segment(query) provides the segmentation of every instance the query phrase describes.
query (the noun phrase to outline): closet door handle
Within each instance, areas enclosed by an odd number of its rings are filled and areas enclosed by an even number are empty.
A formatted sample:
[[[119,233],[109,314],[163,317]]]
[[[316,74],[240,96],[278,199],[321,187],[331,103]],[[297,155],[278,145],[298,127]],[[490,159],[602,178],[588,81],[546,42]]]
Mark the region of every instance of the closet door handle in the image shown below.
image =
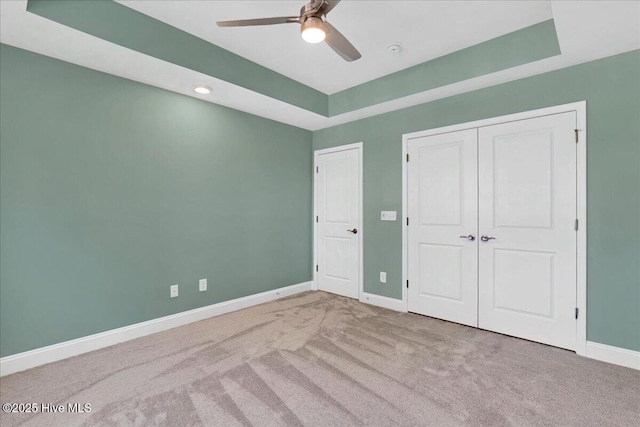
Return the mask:
[[[357,234],[358,230],[354,228],[355,229],[349,230],[346,231],[350,232],[354,234]]]
[[[464,236],[458,236],[462,239],[466,239],[470,241],[474,241],[476,239],[474,235],[470,234],[466,236],[462,235]]]
[[[497,239],[495,237],[491,237],[486,235],[482,235],[484,236],[481,236],[481,241],[484,242],[488,242],[489,240],[493,240]]]

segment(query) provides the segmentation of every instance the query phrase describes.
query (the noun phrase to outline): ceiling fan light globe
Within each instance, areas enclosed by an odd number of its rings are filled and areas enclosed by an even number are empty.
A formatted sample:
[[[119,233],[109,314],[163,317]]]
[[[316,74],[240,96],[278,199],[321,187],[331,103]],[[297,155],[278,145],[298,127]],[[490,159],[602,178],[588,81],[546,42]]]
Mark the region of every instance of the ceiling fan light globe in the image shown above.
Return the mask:
[[[327,29],[323,22],[320,18],[311,17],[304,22],[301,27],[301,35],[304,40],[309,43],[319,43],[325,40],[327,32]]]
[[[315,28],[311,28],[302,32],[302,38],[307,42],[312,44],[321,42],[325,40],[326,35],[321,29]]]

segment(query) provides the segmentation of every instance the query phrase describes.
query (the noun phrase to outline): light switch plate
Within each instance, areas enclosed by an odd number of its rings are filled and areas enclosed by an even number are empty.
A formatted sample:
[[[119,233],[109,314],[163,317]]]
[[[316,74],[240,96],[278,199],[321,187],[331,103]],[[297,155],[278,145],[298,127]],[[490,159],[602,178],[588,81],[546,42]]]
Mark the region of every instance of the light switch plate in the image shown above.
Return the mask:
[[[200,279],[199,282],[199,291],[202,292],[206,291],[207,289],[207,280],[206,278],[204,279]]]
[[[397,213],[396,211],[381,211],[381,220],[384,221],[396,221]]]
[[[170,286],[170,297],[173,298],[178,297],[179,293],[178,284],[176,284]]]
[[[386,273],[387,272],[380,272],[380,282],[382,283],[386,283],[386,278],[387,280]]]

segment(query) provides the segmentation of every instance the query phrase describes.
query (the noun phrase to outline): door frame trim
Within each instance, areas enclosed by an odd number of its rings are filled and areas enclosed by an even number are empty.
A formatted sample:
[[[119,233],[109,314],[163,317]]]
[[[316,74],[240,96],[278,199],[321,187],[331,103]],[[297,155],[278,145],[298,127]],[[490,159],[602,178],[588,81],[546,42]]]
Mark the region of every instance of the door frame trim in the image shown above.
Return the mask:
[[[408,238],[406,222],[408,213],[408,165],[406,159],[408,152],[408,144],[412,139],[505,123],[568,112],[576,112],[576,116],[579,141],[576,145],[577,169],[577,200],[576,213],[579,224],[576,246],[577,262],[576,306],[579,310],[579,314],[576,324],[576,346],[575,350],[578,355],[586,355],[587,347],[586,330],[587,308],[586,304],[587,280],[587,191],[586,155],[587,137],[586,112],[587,100],[578,102],[500,116],[469,122],[404,134],[402,136],[402,216],[403,220],[402,235],[402,297],[403,311],[408,313],[408,295],[406,283],[408,279]]]
[[[321,155],[350,150],[354,149],[358,150],[358,161],[359,171],[358,182],[359,198],[358,202],[359,210],[359,223],[357,226],[360,236],[359,241],[359,270],[358,293],[358,300],[362,301],[364,293],[364,241],[363,194],[363,141],[355,143],[322,149],[314,150],[314,158],[312,174],[313,174],[313,213],[312,217],[313,233],[313,256],[312,273],[313,281],[312,290],[318,290],[318,277],[315,267],[318,263],[317,255],[318,229],[318,225],[315,220],[318,214],[317,209],[317,192],[316,168],[318,165],[318,157]]]

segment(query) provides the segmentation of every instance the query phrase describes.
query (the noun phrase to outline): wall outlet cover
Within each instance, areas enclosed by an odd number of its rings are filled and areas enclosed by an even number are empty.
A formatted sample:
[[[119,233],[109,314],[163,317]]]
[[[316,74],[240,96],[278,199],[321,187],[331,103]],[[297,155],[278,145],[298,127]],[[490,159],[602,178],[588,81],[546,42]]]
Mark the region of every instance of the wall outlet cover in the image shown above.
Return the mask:
[[[207,279],[205,278],[199,280],[199,291],[202,292],[206,291],[207,289]]]
[[[179,293],[178,284],[176,284],[170,286],[170,296],[171,298],[175,298],[179,296]]]
[[[387,280],[386,273],[387,272],[380,272],[380,282],[382,283],[386,283],[386,278]]]

